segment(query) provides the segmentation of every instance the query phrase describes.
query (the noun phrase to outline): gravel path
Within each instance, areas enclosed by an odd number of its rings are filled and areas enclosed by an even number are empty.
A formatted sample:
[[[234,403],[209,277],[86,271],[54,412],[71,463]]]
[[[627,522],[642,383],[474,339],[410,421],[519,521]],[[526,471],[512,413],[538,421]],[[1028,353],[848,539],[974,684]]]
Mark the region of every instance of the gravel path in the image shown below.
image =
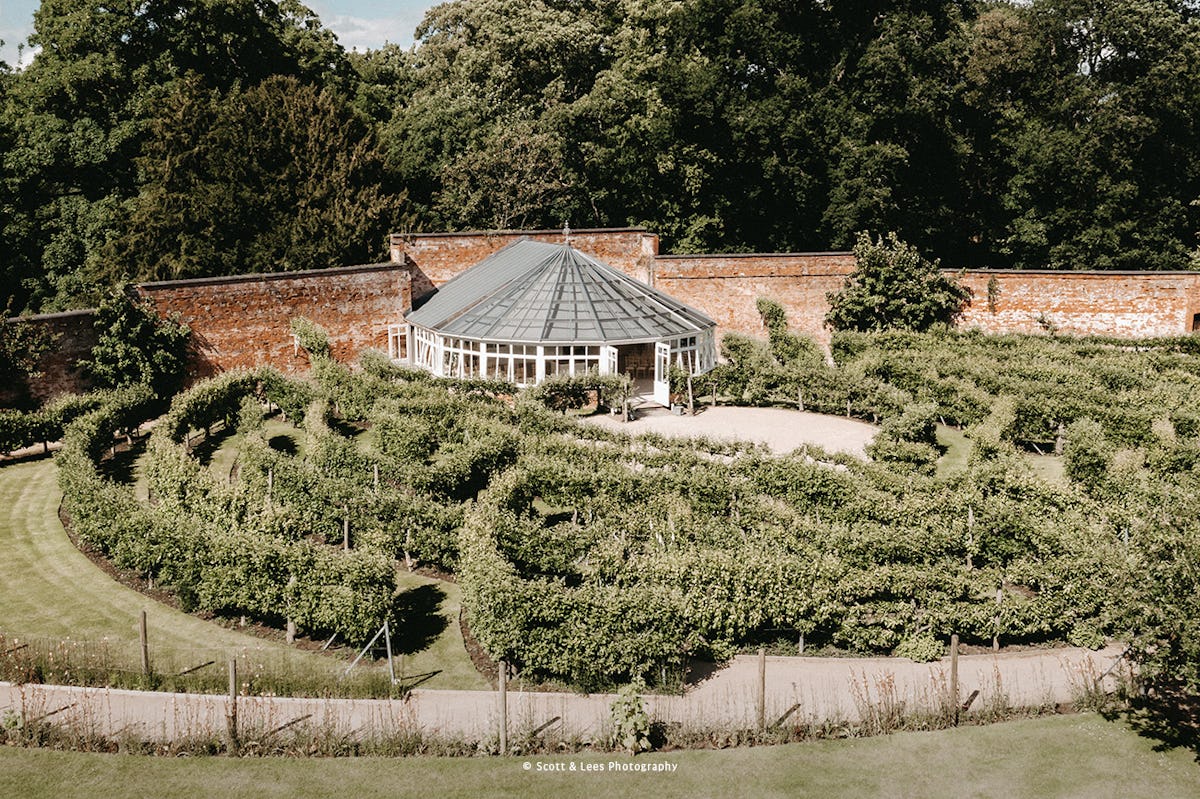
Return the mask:
[[[785,715],[792,722],[844,723],[861,720],[865,714],[935,711],[945,706],[949,692],[949,659],[922,665],[900,658],[846,659],[797,657],[766,657],[765,710],[769,723]],[[414,690],[406,700],[357,700],[245,697],[238,701],[239,722],[248,739],[284,725],[356,735],[403,731],[479,740],[496,734],[499,696],[493,691]],[[114,735],[132,731],[150,739],[169,740],[185,736],[223,736],[228,702],[227,697],[0,683],[0,715],[7,711],[31,720],[53,714],[57,721],[82,733]],[[965,656],[959,658],[960,698],[979,692],[971,707],[972,714],[994,706],[1031,707],[1071,702],[1120,659],[1121,649],[1112,647],[1096,652],[1076,648]],[[647,708],[653,718],[694,728],[730,729],[753,727],[757,715],[758,659],[742,656],[681,696],[646,696]],[[613,695],[522,692],[515,682],[508,695],[509,728],[514,738],[552,721],[550,735],[587,737],[605,734]],[[1115,678],[1110,674],[1101,682],[1111,689]]]
[[[726,440],[739,440],[764,443],[776,454],[786,454],[804,445],[816,445],[830,452],[842,452],[865,458],[865,447],[878,431],[877,427],[857,420],[785,409],[717,406],[703,408],[696,416],[676,415],[664,408],[640,409],[636,420],[626,423],[611,415],[585,416],[585,422],[634,435],[651,432],[672,437],[702,436]]]

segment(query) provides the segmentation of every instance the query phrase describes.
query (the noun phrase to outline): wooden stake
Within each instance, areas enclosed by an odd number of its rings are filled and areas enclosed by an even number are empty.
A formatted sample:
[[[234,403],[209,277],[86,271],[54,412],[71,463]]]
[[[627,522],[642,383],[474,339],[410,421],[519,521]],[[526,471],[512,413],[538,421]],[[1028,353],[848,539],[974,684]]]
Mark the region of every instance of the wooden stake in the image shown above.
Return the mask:
[[[389,624],[386,619],[383,626],[388,663],[390,678],[393,685],[396,683],[396,676],[393,661],[392,647],[391,645]]]
[[[1000,647],[999,640],[1000,626],[1001,622],[1000,613],[1000,608],[1002,601],[1003,590],[1002,585],[997,587],[996,596],[996,612],[994,625],[993,650],[998,651]]]
[[[756,704],[757,726],[760,731],[764,729],[765,721],[765,649],[761,647],[758,651],[758,675]]]
[[[959,638],[956,633],[951,635],[950,650],[951,666],[950,685],[950,689],[954,710],[954,723],[956,727],[959,722],[959,701],[958,668]]]
[[[147,615],[145,610],[140,611],[139,626],[139,638],[140,644],[142,673],[147,676],[151,674],[150,665],[148,644],[147,621]]]
[[[286,642],[293,645],[296,635],[296,625],[289,608],[289,613],[286,622]],[[290,609],[292,592],[297,583],[297,578],[293,573],[290,577],[287,585],[288,591],[288,604]]]
[[[967,527],[968,531],[967,538],[967,542],[966,565],[968,569],[973,568],[973,559],[971,551],[974,545],[974,537],[973,530],[975,522],[973,505],[969,505],[968,510]]]
[[[344,509],[345,514],[343,521],[343,547],[346,552],[350,549],[350,525],[349,521],[348,510]]]
[[[499,747],[501,755],[506,755],[507,749],[507,662],[502,660],[499,664],[499,676],[498,680],[499,694]]]
[[[377,492],[379,489],[379,468],[378,464],[374,464],[373,467],[374,488]]]
[[[231,755],[237,755],[238,751],[238,686],[236,658],[231,657],[228,662],[229,688],[229,703],[227,711],[227,727],[228,749]]]

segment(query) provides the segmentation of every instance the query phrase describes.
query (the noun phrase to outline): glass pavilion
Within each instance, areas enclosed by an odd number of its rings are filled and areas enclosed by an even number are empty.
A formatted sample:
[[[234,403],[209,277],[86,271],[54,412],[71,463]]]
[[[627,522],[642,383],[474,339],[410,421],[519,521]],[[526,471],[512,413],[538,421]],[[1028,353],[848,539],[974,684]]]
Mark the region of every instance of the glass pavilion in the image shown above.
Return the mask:
[[[702,313],[572,247],[523,239],[506,247],[444,284],[391,332],[391,356],[444,377],[490,377],[529,386],[555,374],[580,374],[591,368],[602,374],[625,373],[642,385],[652,383],[655,402],[669,404],[669,368],[674,364],[696,375],[712,370],[716,359],[715,322]]]

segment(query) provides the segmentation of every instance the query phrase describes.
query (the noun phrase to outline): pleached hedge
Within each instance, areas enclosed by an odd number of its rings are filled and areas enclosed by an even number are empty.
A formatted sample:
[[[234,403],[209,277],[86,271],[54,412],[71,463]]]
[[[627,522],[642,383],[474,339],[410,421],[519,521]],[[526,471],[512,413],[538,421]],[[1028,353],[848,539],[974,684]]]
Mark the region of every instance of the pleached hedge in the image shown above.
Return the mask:
[[[1167,628],[1190,612],[1187,569],[1200,489],[1200,441],[1160,373],[1192,375],[1191,353],[1164,343],[1144,354],[1096,343],[1093,381],[1125,361],[1146,398],[1147,432],[1115,411],[1095,422],[1068,424],[1067,485],[1048,484],[1034,475],[1013,445],[1036,441],[1045,431],[1006,385],[985,382],[985,365],[954,365],[963,347],[1010,347],[1029,360],[1027,381],[1043,374],[1046,394],[1076,390],[1040,359],[1064,343],[985,342],[954,335],[844,340],[837,344],[838,366],[809,362],[802,368],[838,375],[884,417],[887,434],[873,463],[811,449],[780,457],[751,444],[626,435],[579,423],[500,383],[434,380],[368,356],[357,370],[318,357],[309,380],[293,380],[269,371],[223,375],[178,397],[150,440],[146,469],[154,501],[142,504],[96,469],[114,431],[134,417],[108,404],[71,424],[60,463],[67,506],[81,535],[119,563],[171,586],[190,606],[277,623],[289,617],[304,631],[362,641],[387,617],[404,630],[392,604],[398,560],[454,571],[463,589],[465,619],[486,651],[530,676],[595,690],[640,676],[651,683],[676,682],[693,656],[721,660],[741,649],[763,645],[820,651],[935,657],[953,633],[969,644],[1100,644],[1114,635],[1130,642],[1149,672],[1176,674],[1189,657],[1188,638]],[[933,420],[948,407],[963,408],[973,452],[961,471],[940,478],[926,465]],[[237,479],[216,478],[194,455],[201,438],[235,428],[239,432]],[[266,437],[262,415],[279,406],[295,426],[294,446]],[[890,354],[892,345],[923,353],[917,368]],[[774,358],[777,371],[803,370]],[[754,375],[747,361],[727,367]]]

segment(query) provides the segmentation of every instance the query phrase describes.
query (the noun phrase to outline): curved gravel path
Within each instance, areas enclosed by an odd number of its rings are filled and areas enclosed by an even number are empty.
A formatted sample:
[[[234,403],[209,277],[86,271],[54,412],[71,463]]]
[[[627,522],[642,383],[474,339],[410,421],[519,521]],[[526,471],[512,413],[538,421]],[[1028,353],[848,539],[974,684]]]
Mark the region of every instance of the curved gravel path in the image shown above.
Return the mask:
[[[789,721],[833,725],[858,721],[867,716],[941,711],[949,701],[949,659],[921,665],[902,658],[844,659],[796,657],[767,657],[764,710],[769,723],[786,716]],[[241,697],[236,711],[245,738],[250,739],[286,725],[306,730],[361,736],[407,732],[471,740],[488,740],[498,731],[499,703],[496,691],[413,690],[405,700],[365,700]],[[131,731],[151,740],[170,740],[185,736],[222,737],[230,700],[222,696],[0,683],[0,712],[11,711],[29,719],[55,713],[59,722],[83,734],[113,735]],[[1040,707],[1072,702],[1097,681],[1110,690],[1124,666],[1101,678],[1122,654],[1117,647],[1094,652],[1074,648],[963,656],[959,660],[960,701],[979,691],[968,715],[1004,707]],[[756,725],[758,685],[758,658],[743,656],[681,696],[645,696],[651,718],[693,729],[745,730]],[[614,695],[523,692],[515,680],[508,694],[509,730],[514,739],[545,725],[553,726],[552,735],[589,737],[606,735]]]
[[[860,421],[846,418],[778,408],[718,407],[704,407],[696,416],[676,415],[664,408],[640,409],[636,420],[626,423],[611,415],[599,415],[583,418],[584,422],[635,435],[651,432],[672,437],[702,436],[725,440],[749,441],[765,444],[776,454],[785,454],[805,445],[819,446],[829,452],[841,452],[865,458],[865,448],[880,428]]]

